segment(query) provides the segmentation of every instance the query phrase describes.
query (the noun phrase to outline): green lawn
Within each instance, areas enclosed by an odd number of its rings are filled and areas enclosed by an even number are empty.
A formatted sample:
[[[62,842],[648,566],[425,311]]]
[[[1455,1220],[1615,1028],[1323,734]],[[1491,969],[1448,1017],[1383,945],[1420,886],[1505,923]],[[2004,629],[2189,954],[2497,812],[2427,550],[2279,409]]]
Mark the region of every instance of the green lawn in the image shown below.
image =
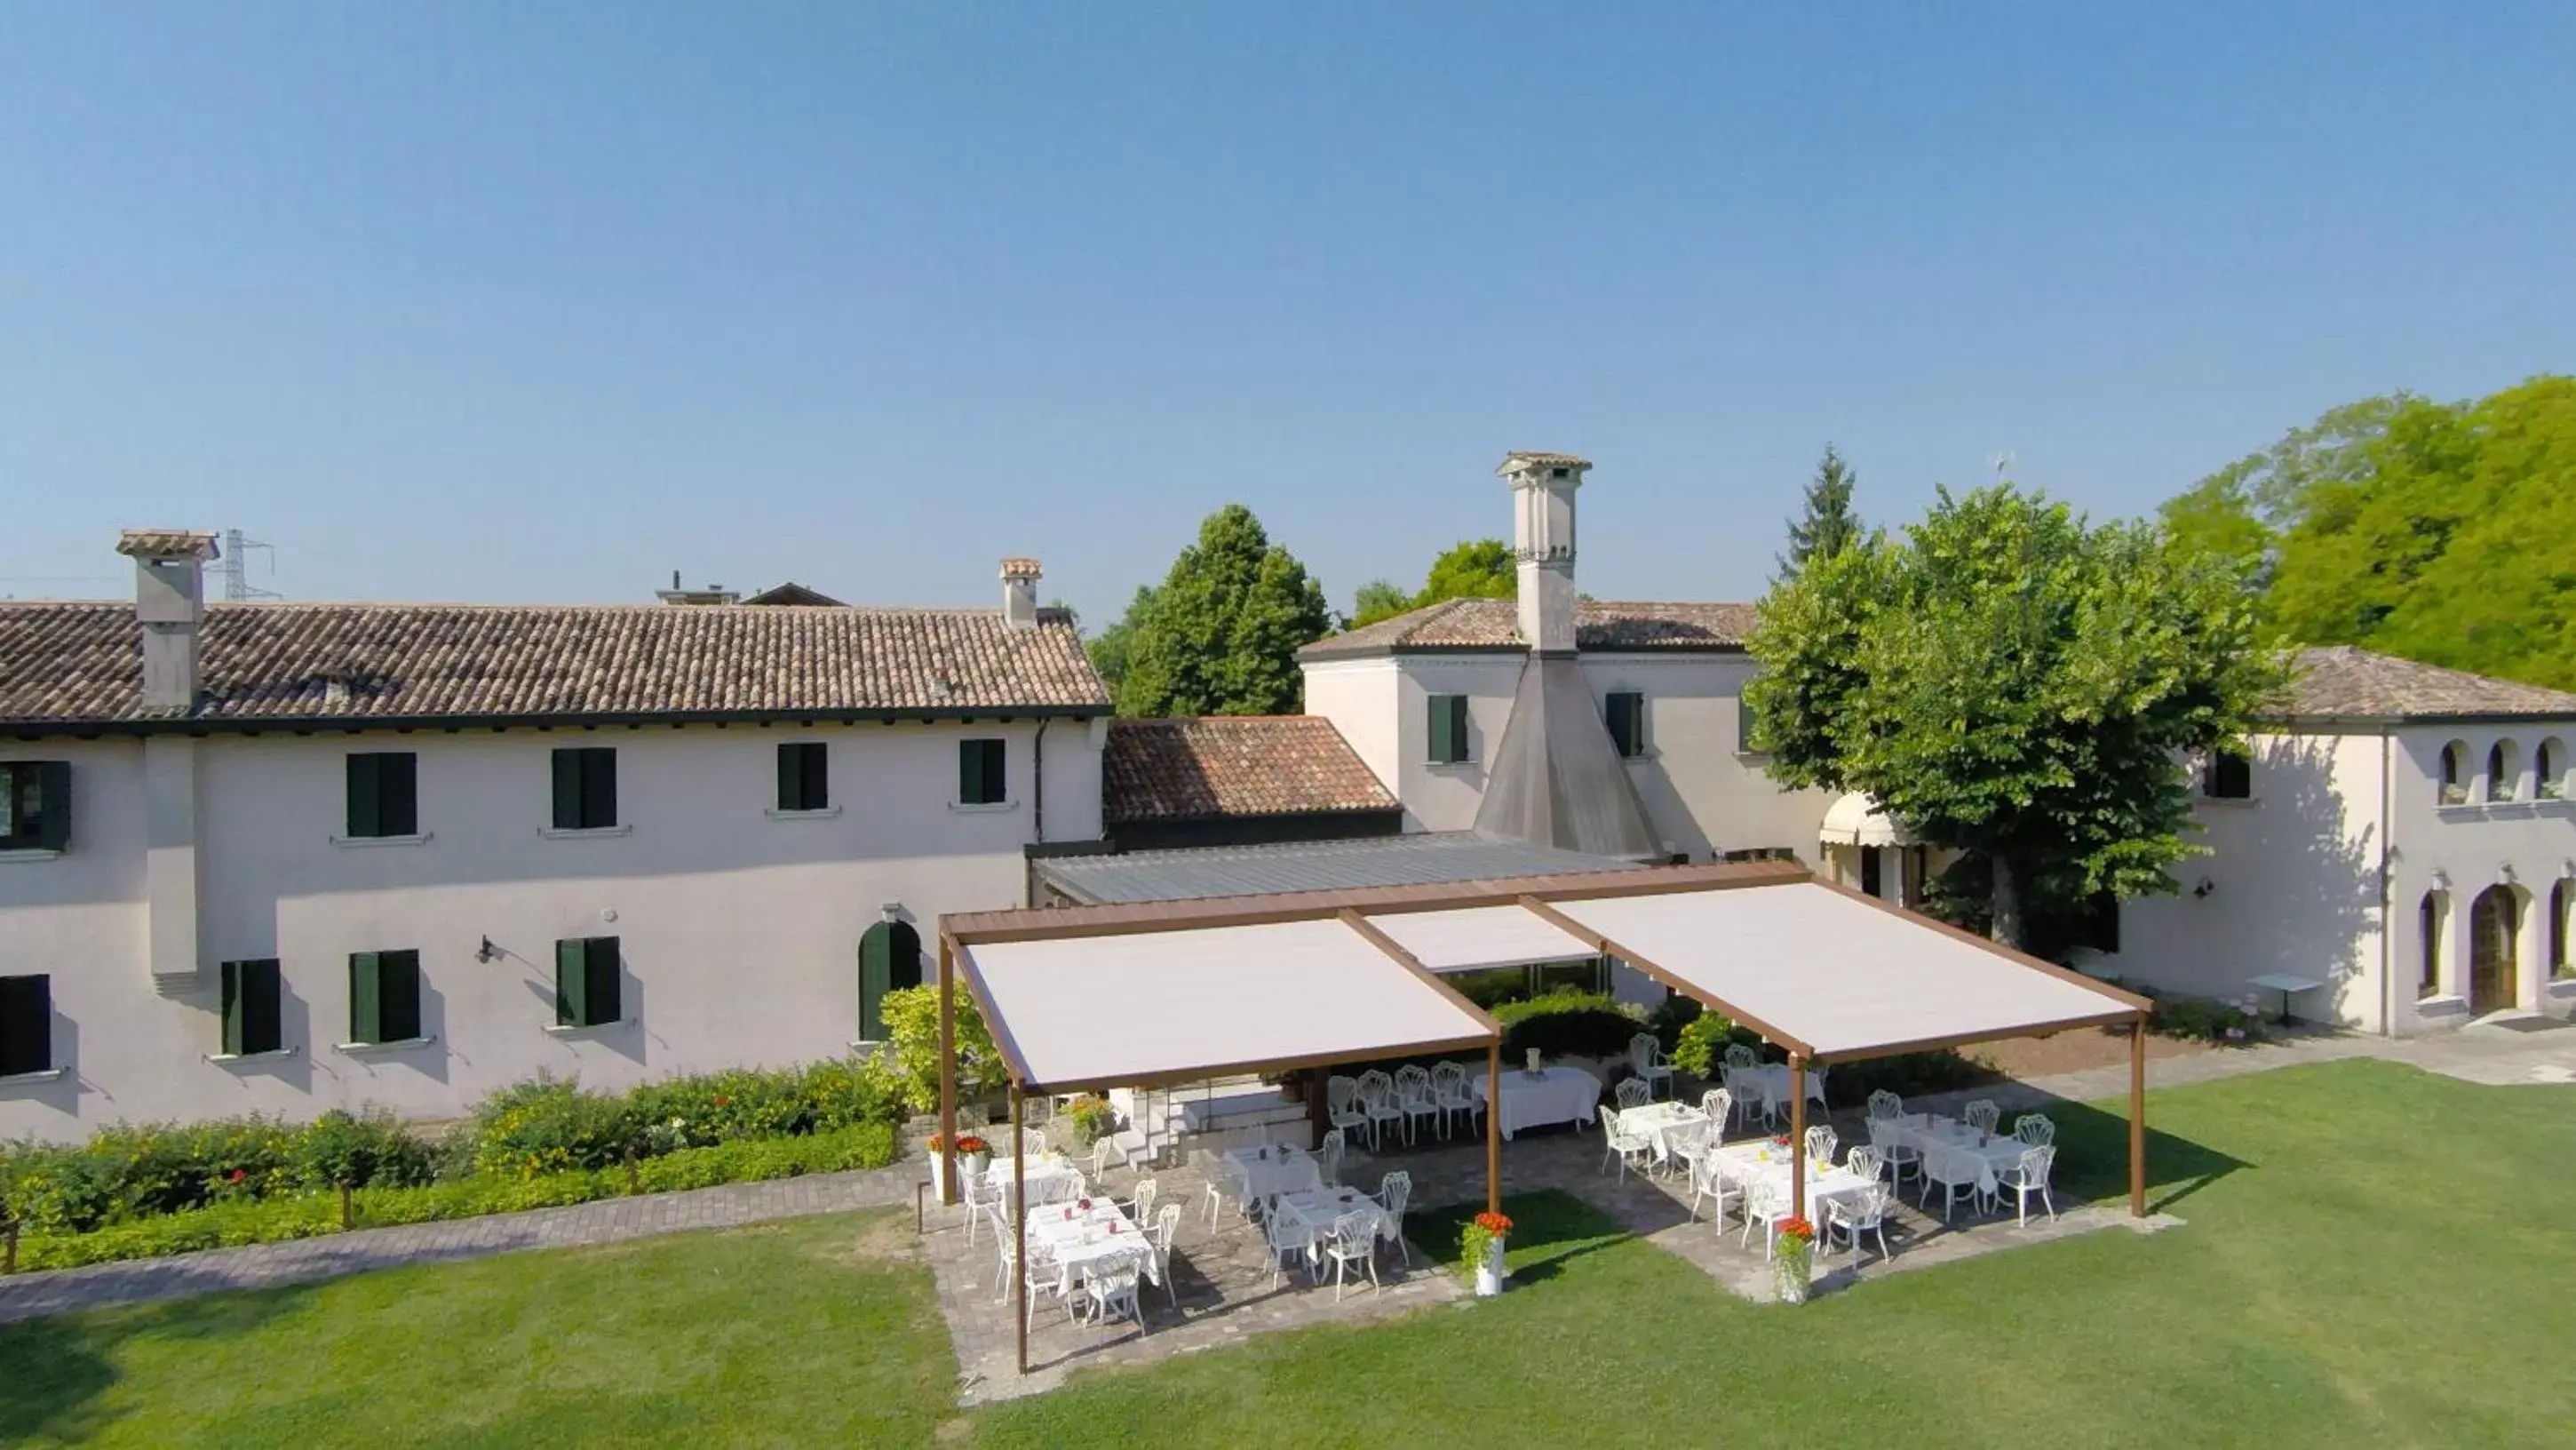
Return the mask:
[[[1569,1199],[1542,1194],[1514,1202],[1516,1288],[1497,1303],[1427,1311],[1384,1327],[1282,1334],[1145,1370],[1088,1374],[1056,1393],[983,1411],[950,1428],[998,1445],[1360,1445],[1991,1444],[2523,1445],[2576,1442],[2576,1391],[2564,1369],[2576,1345],[2575,1088],[2487,1089],[2369,1061],[2287,1070],[2156,1095],[2156,1201],[2189,1224],[2152,1237],[2107,1232],[1888,1279],[1792,1311],[1747,1305]],[[0,1327],[0,1443],[919,1443],[950,1420],[954,1367],[900,1219],[842,1219],[377,1275],[326,1286]],[[2124,1162],[2119,1120],[2082,1111],[2060,1115],[2067,1156],[2108,1171]]]

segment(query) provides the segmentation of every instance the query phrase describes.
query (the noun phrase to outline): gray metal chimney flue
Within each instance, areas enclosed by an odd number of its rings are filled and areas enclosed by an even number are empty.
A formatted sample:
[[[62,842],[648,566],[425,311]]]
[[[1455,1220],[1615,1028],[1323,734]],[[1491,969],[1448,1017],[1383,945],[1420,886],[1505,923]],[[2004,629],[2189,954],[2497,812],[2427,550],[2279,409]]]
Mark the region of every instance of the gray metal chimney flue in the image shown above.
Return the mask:
[[[203,566],[219,554],[212,532],[158,529],[125,530],[120,536],[116,551],[136,560],[136,615],[142,638],[142,704],[148,709],[178,713],[194,711],[200,691],[200,631],[204,617]]]

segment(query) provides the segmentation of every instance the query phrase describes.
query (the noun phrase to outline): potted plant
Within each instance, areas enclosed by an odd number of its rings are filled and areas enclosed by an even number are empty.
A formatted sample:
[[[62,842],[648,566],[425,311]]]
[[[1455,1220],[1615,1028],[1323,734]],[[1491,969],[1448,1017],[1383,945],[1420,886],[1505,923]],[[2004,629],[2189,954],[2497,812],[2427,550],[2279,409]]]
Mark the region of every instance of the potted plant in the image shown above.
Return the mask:
[[[1477,1297],[1493,1297],[1501,1292],[1505,1274],[1505,1242],[1513,1223],[1507,1216],[1494,1212],[1481,1212],[1462,1229],[1462,1262],[1473,1274]]]
[[[1775,1279],[1779,1303],[1802,1304],[1808,1299],[1812,1268],[1811,1250],[1816,1236],[1815,1226],[1805,1218],[1793,1216],[1780,1221],[1776,1227]]]
[[[981,1137],[963,1133],[957,1140],[956,1149],[962,1160],[965,1172],[972,1177],[981,1178],[989,1165],[989,1145]]]
[[[1087,1148],[1100,1137],[1112,1130],[1114,1115],[1111,1106],[1105,1099],[1095,1095],[1084,1095],[1073,1100],[1063,1111],[1061,1118],[1071,1139],[1071,1146],[1077,1150]]]

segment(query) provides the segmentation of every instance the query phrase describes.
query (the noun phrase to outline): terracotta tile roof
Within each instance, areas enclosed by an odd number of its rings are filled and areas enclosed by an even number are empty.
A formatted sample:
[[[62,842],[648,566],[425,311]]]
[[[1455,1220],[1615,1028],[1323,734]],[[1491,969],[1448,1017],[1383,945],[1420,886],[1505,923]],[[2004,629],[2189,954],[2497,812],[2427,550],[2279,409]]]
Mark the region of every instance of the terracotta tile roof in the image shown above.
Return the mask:
[[[571,717],[944,714],[1008,709],[1106,712],[1108,700],[1068,618],[1048,610],[1036,629],[1010,630],[998,611],[769,606],[536,606],[246,603],[209,605],[202,633],[200,721],[509,719]],[[140,634],[129,603],[0,603],[0,724],[121,723],[157,718],[139,706]]]
[[[2286,707],[2278,718],[2423,719],[2482,717],[2576,717],[2576,694],[2430,665],[2346,646],[2300,649]]]
[[[1118,720],[1111,722],[1103,763],[1103,818],[1110,823],[1397,809],[1397,803],[1329,721],[1318,716]]]
[[[1577,603],[1577,648],[1587,650],[1741,650],[1757,618],[1752,604],[1713,603],[1611,602],[1584,600]],[[1460,599],[1438,603],[1315,642],[1301,649],[1300,658],[1315,660],[1399,651],[1523,649],[1517,626],[1517,604],[1511,600]]]

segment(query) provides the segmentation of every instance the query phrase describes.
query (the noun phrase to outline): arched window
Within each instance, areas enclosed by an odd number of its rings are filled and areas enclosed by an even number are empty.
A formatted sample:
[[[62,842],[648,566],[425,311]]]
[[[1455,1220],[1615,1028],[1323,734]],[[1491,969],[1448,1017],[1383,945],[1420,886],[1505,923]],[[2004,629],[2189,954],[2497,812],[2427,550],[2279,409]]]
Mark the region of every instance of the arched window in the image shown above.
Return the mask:
[[[2442,805],[2466,804],[2468,798],[2468,748],[2464,742],[2454,741],[2444,746],[2440,760],[2440,777],[2439,800]]]
[[[2548,965],[2551,977],[2563,979],[2576,976],[2576,965],[2570,962],[2570,931],[2576,931],[2576,879],[2562,878],[2553,884],[2549,900],[2547,925]]]
[[[2535,753],[2535,796],[2539,799],[2564,799],[2567,791],[2566,773],[2567,767],[2566,749],[2561,741],[2554,737],[2541,741]]]
[[[2419,910],[2419,935],[2421,944],[2418,991],[2419,998],[2432,997],[2441,991],[2442,964],[2446,953],[2448,907],[2447,894],[2439,889],[2424,894]]]
[[[2499,740],[2491,747],[2487,768],[2487,799],[2492,802],[2509,802],[2518,799],[2520,765],[2518,748],[2512,740]]]

